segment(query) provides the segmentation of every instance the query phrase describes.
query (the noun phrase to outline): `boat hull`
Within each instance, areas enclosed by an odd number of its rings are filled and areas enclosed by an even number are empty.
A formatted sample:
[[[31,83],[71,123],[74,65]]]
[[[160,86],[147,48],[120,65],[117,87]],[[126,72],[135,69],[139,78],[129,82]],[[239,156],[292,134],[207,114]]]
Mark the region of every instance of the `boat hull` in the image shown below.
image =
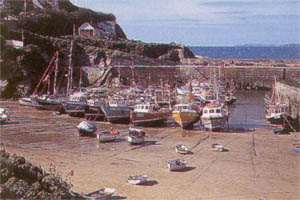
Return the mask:
[[[108,134],[104,133],[106,134],[99,133],[98,135],[97,133],[97,138],[99,142],[111,142],[116,140],[117,136],[117,135]]]
[[[65,111],[65,113],[69,114],[71,116],[81,117],[84,116],[85,112],[87,108],[86,104],[74,102],[63,102],[63,107]]]
[[[270,124],[281,125],[283,124],[283,116],[281,115],[276,115],[278,116],[266,117],[267,120]]]
[[[85,113],[85,118],[88,120],[92,120],[103,121],[105,116],[100,106],[87,106]]]
[[[140,144],[144,142],[144,137],[130,136],[128,136],[127,139],[130,144]]]
[[[147,175],[140,175],[136,176],[130,176],[128,180],[129,183],[133,185],[140,185],[145,183],[146,181],[147,183]]]
[[[84,200],[85,199],[98,200],[106,200],[112,197],[112,196],[115,191],[115,189],[113,188],[102,188],[100,189],[83,195]]]
[[[130,121],[130,112],[131,108],[129,107],[115,107],[105,106],[101,106],[101,108],[103,112],[105,115],[106,120],[110,122],[111,123],[123,123],[128,124]]]
[[[172,160],[174,161],[169,161],[168,163],[168,167],[169,171],[181,171],[185,169],[186,167],[186,162],[181,162],[183,163],[178,164],[176,160]]]
[[[208,129],[212,131],[222,129],[224,129],[226,125],[227,121],[227,116],[223,116],[225,117],[211,118],[206,118],[202,117],[201,120],[202,124],[205,129]]]
[[[50,101],[46,100],[36,99],[33,103],[33,104],[36,109],[43,110],[55,111],[64,112],[64,109],[62,103],[58,101]]]
[[[200,120],[200,115],[199,113],[183,112],[174,112],[173,111],[172,116],[174,120],[177,124],[184,129],[192,127],[194,123],[195,123]]]
[[[23,106],[33,106],[33,104],[31,98],[22,98],[20,99],[19,100],[19,104]]]
[[[188,148],[186,146],[180,145],[176,145],[175,147],[175,151],[180,154],[188,154],[189,152]]]
[[[167,121],[168,117],[170,116],[170,112],[156,113],[140,113],[134,112],[132,115],[132,123],[136,126],[151,127],[155,127],[164,125]]]
[[[86,136],[95,137],[96,136],[95,131],[91,131],[83,129],[78,128],[78,135],[81,136]]]

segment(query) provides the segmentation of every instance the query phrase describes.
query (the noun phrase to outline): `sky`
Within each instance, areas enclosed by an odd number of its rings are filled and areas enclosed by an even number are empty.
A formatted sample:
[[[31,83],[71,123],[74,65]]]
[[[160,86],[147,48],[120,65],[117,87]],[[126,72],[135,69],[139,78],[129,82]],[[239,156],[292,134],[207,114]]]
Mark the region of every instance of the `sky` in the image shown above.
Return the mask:
[[[231,46],[245,44],[281,44],[300,43],[300,0],[69,0],[76,5],[96,11],[115,14],[117,22],[122,28],[129,39],[140,40],[146,42],[150,42],[169,43],[173,42],[190,46]]]

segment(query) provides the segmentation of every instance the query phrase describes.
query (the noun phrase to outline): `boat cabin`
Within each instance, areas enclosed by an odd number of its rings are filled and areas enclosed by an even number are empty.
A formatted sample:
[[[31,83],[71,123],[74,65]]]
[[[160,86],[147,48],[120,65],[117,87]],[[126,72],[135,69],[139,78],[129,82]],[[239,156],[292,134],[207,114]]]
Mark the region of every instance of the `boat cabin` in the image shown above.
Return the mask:
[[[178,104],[174,106],[174,111],[181,111],[181,112],[194,110],[197,111],[199,110],[199,107],[197,105],[193,104]]]
[[[203,110],[203,116],[220,116],[227,115],[227,111],[225,110],[223,106],[215,105],[208,105],[204,107]]]
[[[288,106],[284,104],[278,104],[276,105],[270,106],[268,110],[267,109],[267,114],[270,115],[274,114],[276,115],[280,114],[284,114],[288,113]]]
[[[81,102],[87,102],[87,97],[86,93],[78,92],[79,93],[75,93],[71,95],[69,99],[72,101]]]
[[[138,104],[134,106],[134,112],[143,113],[148,113],[155,112],[159,110],[160,110],[160,108],[157,104],[145,103],[140,103],[142,104]]]
[[[109,99],[109,103],[108,101],[110,107],[128,107],[128,101],[124,99],[111,99],[110,101]]]

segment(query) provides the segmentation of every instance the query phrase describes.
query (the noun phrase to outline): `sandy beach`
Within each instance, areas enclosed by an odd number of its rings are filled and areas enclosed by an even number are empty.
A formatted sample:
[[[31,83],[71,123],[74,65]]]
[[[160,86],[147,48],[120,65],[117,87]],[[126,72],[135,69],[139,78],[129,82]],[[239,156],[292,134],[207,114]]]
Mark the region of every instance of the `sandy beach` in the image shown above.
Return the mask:
[[[2,145],[9,153],[17,153],[33,163],[41,166],[47,170],[51,164],[55,165],[58,173],[66,178],[69,171],[74,169],[74,175],[68,178],[72,183],[74,192],[84,193],[92,191],[102,187],[111,187],[116,189],[113,199],[208,199],[300,199],[300,154],[293,151],[293,144],[299,142],[300,132],[293,132],[289,135],[275,135],[270,128],[257,128],[242,132],[232,130],[227,132],[208,132],[197,130],[191,130],[185,136],[179,127],[159,128],[145,128],[147,136],[145,144],[140,146],[136,145],[131,145],[125,140],[129,125],[114,125],[104,122],[93,122],[102,129],[113,127],[120,129],[120,139],[112,143],[99,143],[95,138],[78,136],[76,126],[84,119],[80,118],[72,118],[66,115],[55,115],[48,111],[40,111],[30,107],[20,107],[17,102],[1,102],[1,107],[9,108],[12,112],[10,123],[1,126],[0,132]],[[186,159],[188,168],[182,172],[168,172],[167,162],[178,158]],[[129,175],[147,174],[149,182],[145,185],[139,186],[132,186],[127,181]],[[180,143],[189,147],[193,154],[181,155],[175,152],[175,145]],[[215,143],[221,144],[230,149],[227,153],[212,151],[211,145]]]

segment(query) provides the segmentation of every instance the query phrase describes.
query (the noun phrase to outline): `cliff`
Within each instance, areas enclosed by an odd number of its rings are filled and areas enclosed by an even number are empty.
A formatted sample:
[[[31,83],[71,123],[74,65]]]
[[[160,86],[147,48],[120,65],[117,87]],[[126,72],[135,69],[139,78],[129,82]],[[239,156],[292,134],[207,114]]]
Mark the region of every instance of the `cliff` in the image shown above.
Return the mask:
[[[116,65],[121,64],[128,65],[137,64],[154,66],[157,65],[173,65],[180,64],[184,58],[193,58],[194,54],[186,47],[173,43],[168,44],[152,43],[146,43],[127,39],[126,35],[122,29],[116,22],[116,17],[112,14],[107,14],[77,7],[66,0],[26,0],[26,11],[25,13],[23,1],[15,0],[4,0],[1,9],[0,35],[1,55],[1,80],[7,80],[8,84],[6,88],[2,93],[2,97],[8,97],[24,95],[23,93],[30,94],[39,80],[55,52],[59,50],[59,74],[62,78],[63,85],[67,82],[63,78],[69,63],[70,45],[73,39],[72,63],[74,70],[74,77],[75,83],[79,78],[81,68],[87,69],[83,72],[83,79],[85,86],[93,82],[89,77],[88,71],[93,71],[94,75],[91,77],[99,77],[107,65]],[[83,23],[88,23],[100,29],[99,36],[88,37],[80,32],[79,29]],[[23,45],[17,48],[9,43],[12,40],[23,41]],[[23,87],[21,93],[16,90]]]

